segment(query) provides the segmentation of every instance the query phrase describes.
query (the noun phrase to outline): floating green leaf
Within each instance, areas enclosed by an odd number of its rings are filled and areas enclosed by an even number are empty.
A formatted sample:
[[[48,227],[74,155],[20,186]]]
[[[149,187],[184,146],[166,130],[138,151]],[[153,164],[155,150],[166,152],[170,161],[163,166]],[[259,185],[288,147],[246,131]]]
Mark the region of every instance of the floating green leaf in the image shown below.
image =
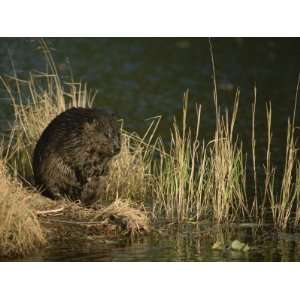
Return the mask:
[[[249,245],[238,240],[233,240],[235,241],[229,242],[229,244],[219,241],[217,241],[212,245],[212,249],[215,250],[220,250],[218,251],[227,250],[225,249],[230,250],[245,252],[249,251],[250,249]]]
[[[242,251],[246,252],[250,250],[250,247],[246,244],[238,240],[234,240],[231,244],[231,249],[237,251]]]

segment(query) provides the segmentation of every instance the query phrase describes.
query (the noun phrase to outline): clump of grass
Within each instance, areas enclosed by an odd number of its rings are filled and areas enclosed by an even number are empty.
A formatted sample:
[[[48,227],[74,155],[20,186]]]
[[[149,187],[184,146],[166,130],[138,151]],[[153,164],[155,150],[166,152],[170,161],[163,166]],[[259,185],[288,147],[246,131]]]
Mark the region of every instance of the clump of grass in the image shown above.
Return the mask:
[[[160,138],[157,144],[159,153],[159,158],[154,167],[155,181],[153,187],[154,208],[153,208],[154,214],[164,214],[167,219],[174,221],[181,222],[202,215],[203,203],[202,193],[203,189],[205,165],[205,154],[203,154],[200,168],[197,170],[199,143],[198,139],[200,124],[201,107],[197,107],[197,117],[196,134],[194,139],[191,134],[191,130],[187,126],[188,93],[185,93],[183,102],[182,127],[180,128],[175,119],[174,121],[171,136],[170,148],[166,149],[165,145]]]
[[[146,133],[143,137],[139,137],[136,133],[132,133],[126,132],[122,127],[122,145],[120,154],[113,159],[110,164],[110,169],[107,180],[106,195],[106,199],[110,202],[118,198],[119,196],[125,199],[131,199],[131,201],[137,203],[141,201],[145,203],[150,196],[153,176],[152,177],[151,168],[155,149],[155,145],[151,145],[151,142],[155,133],[159,122],[155,119],[151,123]]]
[[[285,231],[289,224],[293,211],[296,205],[296,209],[294,225],[296,226],[299,221],[300,185],[299,172],[299,163],[297,159],[298,150],[297,148],[295,136],[295,120],[299,86],[300,80],[299,76],[296,92],[294,109],[292,122],[288,119],[286,147],[284,166],[281,184],[280,187],[280,192],[276,195],[274,182],[275,178],[275,168],[271,166],[270,159],[271,161],[271,152],[270,148],[271,140],[271,122],[272,116],[271,103],[267,109],[268,139],[267,156],[266,169],[265,195],[269,196],[269,198],[272,214],[274,225],[279,229]]]
[[[50,209],[39,211],[37,213],[49,239],[83,238],[89,236],[135,236],[149,233],[151,230],[150,219],[144,208],[140,205],[133,205],[132,202],[127,199],[122,199],[118,198],[112,203],[106,207],[97,204],[92,207],[83,207],[77,203],[64,200],[57,202],[55,206]]]
[[[247,211],[247,207],[245,189],[246,182],[245,161],[243,155],[242,148],[237,139],[234,138],[234,130],[238,109],[239,92],[237,92],[236,98],[231,119],[227,111],[224,117],[220,115],[219,109],[217,109],[217,118],[215,134],[212,142],[212,148],[210,151],[210,174],[208,183],[213,212],[213,217],[216,221],[218,223],[233,221],[239,216],[243,216]]]
[[[221,113],[218,96],[217,84],[213,51],[211,40],[209,38],[209,42],[213,75],[213,98],[215,109],[216,126],[214,138],[212,142],[212,149],[210,152],[210,180],[208,184],[212,203],[214,220],[218,223],[232,221],[240,216],[244,216],[246,212],[248,213],[246,196],[245,192],[246,178],[246,172],[245,167],[246,163],[243,156],[242,146],[236,137],[234,137],[235,121],[236,123],[239,101],[239,90],[236,92],[232,116],[230,118],[227,110],[224,115]]]
[[[299,196],[299,191],[300,185],[294,183],[294,174],[296,167],[296,161],[297,151],[294,139],[294,129],[290,123],[288,125],[287,136],[286,155],[282,181],[279,196],[275,195],[274,188],[274,182],[275,172],[273,172],[271,181],[270,186],[270,201],[273,219],[275,226],[282,230],[286,230],[292,211],[294,204],[297,199],[297,196]]]
[[[0,217],[0,256],[4,257],[19,256],[23,256],[31,253],[41,246],[45,244],[46,240],[42,229],[36,215],[30,205],[33,196],[27,191],[14,179],[9,175],[3,160],[1,158],[0,163]]]
[[[101,225],[107,227],[111,230],[118,232],[120,232],[124,235],[128,235],[135,236],[142,233],[149,233],[151,230],[150,221],[148,217],[146,212],[140,208],[133,207],[131,202],[127,199],[120,199],[116,198],[114,202],[107,207],[99,211],[92,220],[101,220]]]
[[[162,213],[169,219],[181,222],[192,219],[198,220],[211,216],[214,221],[219,223],[232,221],[247,211],[245,191],[245,161],[243,157],[242,149],[234,139],[233,134],[238,105],[238,96],[231,119],[227,113],[225,117],[218,116],[214,139],[206,144],[199,139],[200,126],[201,106],[196,107],[197,119],[194,136],[187,126],[188,112],[188,96],[187,92],[184,97],[182,124],[181,129],[175,120],[174,122],[171,137],[171,143],[169,151],[166,150],[163,142],[159,143],[160,158],[156,166],[155,173],[156,179],[154,187],[155,202],[154,211]]]

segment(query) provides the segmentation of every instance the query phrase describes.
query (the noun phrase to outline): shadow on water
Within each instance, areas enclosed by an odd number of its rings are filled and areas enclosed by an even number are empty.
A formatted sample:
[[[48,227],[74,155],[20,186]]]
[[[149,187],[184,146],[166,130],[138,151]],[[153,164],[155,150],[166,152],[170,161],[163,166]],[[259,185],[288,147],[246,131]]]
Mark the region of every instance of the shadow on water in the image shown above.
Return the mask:
[[[204,38],[48,38],[47,42],[52,50],[62,81],[67,83],[72,73],[75,79],[88,82],[89,87],[97,90],[96,106],[109,106],[123,118],[128,129],[143,133],[148,124],[145,119],[158,115],[163,116],[159,132],[164,138],[169,138],[169,130],[174,115],[178,117],[181,111],[183,92],[188,88],[190,92],[190,104],[192,109],[197,101],[203,105],[201,131],[204,138],[209,139],[215,124],[212,94],[211,66],[208,40]],[[251,106],[254,85],[258,88],[256,121],[258,164],[265,159],[266,139],[266,129],[265,106],[268,101],[272,101],[273,119],[273,132],[272,151],[273,159],[278,168],[282,167],[285,147],[287,118],[292,114],[297,77],[300,70],[300,39],[294,38],[215,38],[213,42],[220,102],[223,109],[232,107],[236,87],[241,89],[239,116],[237,122],[238,135],[243,139],[245,148],[251,154],[248,143],[251,139]],[[122,240],[110,241],[96,240],[74,241],[53,243],[40,253],[27,260],[41,260],[74,261],[78,260],[99,261],[245,261],[287,261],[300,260],[300,234],[274,234],[270,227],[259,230],[255,228],[231,227],[227,240],[238,239],[249,244],[251,249],[247,254],[230,250],[216,251],[210,248],[219,235],[221,239],[223,231],[210,226],[198,228],[193,225],[180,226],[163,227],[161,235],[154,234],[136,241]],[[0,51],[0,74],[12,74],[11,60],[18,75],[26,77],[34,70],[45,71],[45,62],[38,47],[38,40],[29,38],[1,38]],[[4,129],[11,115],[7,100],[0,88],[0,129]],[[298,119],[295,126],[299,126]],[[191,119],[190,124],[195,120]]]

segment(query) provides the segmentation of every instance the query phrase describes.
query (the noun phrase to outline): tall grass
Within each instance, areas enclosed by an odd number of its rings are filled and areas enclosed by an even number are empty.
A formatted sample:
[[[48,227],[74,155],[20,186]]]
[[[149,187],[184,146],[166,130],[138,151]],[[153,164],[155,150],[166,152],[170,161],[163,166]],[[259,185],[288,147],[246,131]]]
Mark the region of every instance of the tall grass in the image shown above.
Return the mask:
[[[294,173],[296,166],[297,153],[296,144],[294,138],[294,127],[289,121],[288,123],[285,162],[281,187],[281,190],[279,196],[280,197],[277,204],[271,206],[275,225],[280,227],[284,230],[286,229],[292,212],[292,209],[299,193],[300,185],[296,184],[295,186]]]
[[[296,206],[294,226],[299,223],[299,211],[300,195],[299,162],[297,159],[298,150],[295,135],[295,121],[300,78],[299,76],[296,90],[295,103],[292,121],[288,119],[286,147],[282,179],[279,193],[276,193],[274,181],[275,179],[275,167],[271,168],[270,160],[271,154],[270,148],[271,138],[271,119],[272,115],[271,108],[271,104],[267,110],[268,132],[268,141],[267,158],[266,175],[265,190],[268,194],[271,208],[274,225],[281,230],[286,230],[289,224],[289,222],[293,213],[293,210]]]
[[[246,180],[245,161],[242,150],[242,146],[237,139],[234,138],[234,130],[238,107],[238,92],[234,106],[231,118],[230,118],[227,112],[224,119],[222,115],[218,121],[210,157],[211,157],[212,177],[212,189],[213,191],[211,196],[213,204],[214,216],[218,223],[225,221],[233,221],[236,216],[245,214],[247,211],[245,189]]]
[[[199,138],[201,114],[201,105],[196,108],[197,117],[194,136],[187,126],[188,110],[188,93],[185,93],[183,102],[182,123],[181,128],[175,120],[171,133],[171,144],[168,152],[165,148],[164,144],[161,140],[159,144],[160,159],[156,162],[155,175],[154,196],[155,202],[154,209],[155,213],[163,213],[168,219],[180,222],[191,219],[198,220],[211,216],[214,221],[218,223],[232,221],[247,212],[245,190],[245,163],[241,146],[234,140],[233,133],[238,107],[238,96],[235,104],[233,113],[231,117],[227,114],[219,119],[213,140],[206,144]]]
[[[197,107],[197,114],[196,133],[193,139],[191,131],[187,126],[188,93],[185,93],[183,102],[182,127],[180,128],[175,119],[171,133],[171,140],[170,149],[167,150],[165,145],[162,139],[158,139],[157,146],[158,144],[159,160],[155,161],[154,172],[155,181],[153,186],[154,214],[163,213],[168,220],[176,220],[180,222],[196,216],[200,217],[202,214],[203,205],[206,200],[202,198],[204,185],[201,184],[204,183],[205,162],[205,153],[198,171],[198,167],[196,164],[198,160],[198,156],[205,152],[199,153],[200,146],[198,139],[200,125],[201,107]]]
[[[135,133],[130,133],[123,129],[121,129],[122,135],[122,141],[121,152],[110,162],[110,169],[107,180],[106,193],[106,199],[110,202],[120,197],[126,199],[130,199],[136,203],[146,203],[150,196],[151,192],[153,177],[151,171],[151,167],[155,150],[155,143],[151,144],[159,122],[160,121],[156,119],[151,122],[145,135],[141,137]]]

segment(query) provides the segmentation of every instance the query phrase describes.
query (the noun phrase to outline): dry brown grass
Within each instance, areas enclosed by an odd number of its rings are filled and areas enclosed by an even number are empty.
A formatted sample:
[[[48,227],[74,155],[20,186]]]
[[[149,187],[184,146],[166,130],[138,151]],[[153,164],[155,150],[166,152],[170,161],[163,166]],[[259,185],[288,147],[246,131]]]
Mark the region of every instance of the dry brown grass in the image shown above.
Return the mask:
[[[139,207],[137,208],[133,207],[131,201],[124,199],[116,199],[112,204],[107,207],[102,209],[97,213],[93,219],[95,221],[101,221],[103,226],[107,227],[109,230],[113,230],[120,233],[127,235],[135,236],[139,234],[148,233],[152,230],[151,229],[150,220],[146,212],[143,208]]]
[[[235,123],[237,118],[239,99],[239,91],[237,91],[231,118],[226,111],[225,116],[221,115],[218,108],[218,113],[215,134],[210,153],[211,181],[209,184],[211,187],[212,195],[210,195],[212,202],[214,219],[219,223],[233,221],[247,213],[246,185],[246,173],[245,168],[246,162],[243,153],[241,143],[234,136]]]
[[[106,195],[106,200],[111,202],[120,197],[129,200],[134,203],[145,203],[151,195],[151,192],[153,177],[151,170],[155,146],[150,144],[157,127],[158,123],[159,122],[153,121],[150,125],[145,135],[141,137],[134,133],[129,133],[122,129],[122,146],[120,154],[113,158],[110,164],[110,169],[107,180]]]
[[[101,236],[105,235],[116,236],[135,236],[149,233],[151,230],[150,219],[142,206],[133,206],[131,202],[125,199],[116,199],[113,203],[105,207],[97,205],[89,208],[83,207],[77,203],[64,200],[57,202],[56,206],[46,210],[38,211],[39,218],[51,239],[52,239],[58,225],[60,227],[62,232],[64,232],[61,238],[64,239],[64,235],[66,235],[77,238],[84,235],[89,236]]]
[[[13,256],[22,256],[30,253],[46,243],[45,236],[35,213],[30,204],[36,196],[24,189],[16,180],[9,176],[4,163],[3,160],[0,160],[0,237],[0,256],[8,257]]]

